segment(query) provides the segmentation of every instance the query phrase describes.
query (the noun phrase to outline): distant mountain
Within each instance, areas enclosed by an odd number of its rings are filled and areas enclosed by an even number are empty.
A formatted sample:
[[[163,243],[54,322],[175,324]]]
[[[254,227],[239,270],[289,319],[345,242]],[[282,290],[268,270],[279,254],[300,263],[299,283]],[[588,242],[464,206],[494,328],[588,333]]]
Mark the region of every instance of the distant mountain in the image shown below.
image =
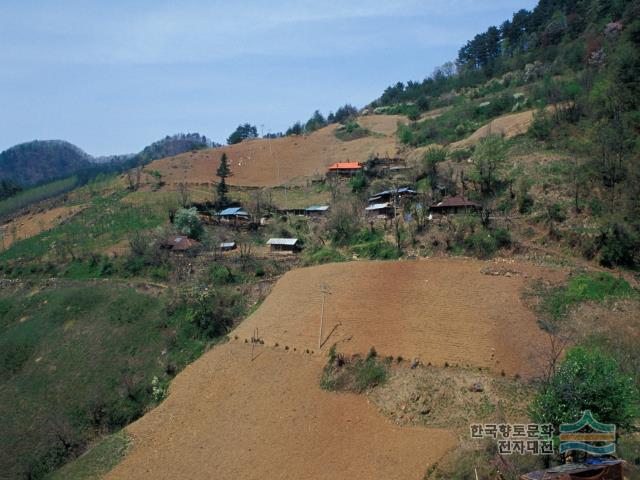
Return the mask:
[[[71,143],[61,140],[37,140],[17,145],[0,153],[0,181],[8,181],[25,187],[79,174],[84,177],[91,177],[92,173],[114,171],[130,168],[140,163],[145,164],[157,159],[182,153],[192,150],[217,146],[204,136],[197,133],[170,135],[151,144],[138,153],[132,154],[93,157]]]
[[[0,180],[8,180],[26,186],[68,176],[79,170],[86,168],[91,165],[92,157],[76,146],[68,142],[60,140],[48,140],[44,141],[37,140],[19,144],[0,153]]]

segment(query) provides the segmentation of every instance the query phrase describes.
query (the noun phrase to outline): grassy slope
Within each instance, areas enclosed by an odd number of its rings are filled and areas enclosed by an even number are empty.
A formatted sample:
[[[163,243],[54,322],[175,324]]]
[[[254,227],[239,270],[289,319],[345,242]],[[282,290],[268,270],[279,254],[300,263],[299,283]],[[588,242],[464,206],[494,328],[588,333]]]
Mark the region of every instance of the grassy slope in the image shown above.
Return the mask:
[[[147,387],[154,375],[162,375],[163,359],[161,354],[167,343],[158,322],[164,317],[162,302],[155,298],[121,287],[103,284],[98,289],[94,284],[64,286],[6,296],[0,300],[0,410],[4,411],[0,419],[0,464],[3,472],[11,477],[25,467],[24,463],[36,460],[57,445],[55,435],[60,432],[68,433],[73,442],[81,442],[91,434],[89,405],[100,405],[106,418],[99,429],[114,427],[142,413],[141,406],[148,396]],[[133,390],[138,399],[127,398]]]

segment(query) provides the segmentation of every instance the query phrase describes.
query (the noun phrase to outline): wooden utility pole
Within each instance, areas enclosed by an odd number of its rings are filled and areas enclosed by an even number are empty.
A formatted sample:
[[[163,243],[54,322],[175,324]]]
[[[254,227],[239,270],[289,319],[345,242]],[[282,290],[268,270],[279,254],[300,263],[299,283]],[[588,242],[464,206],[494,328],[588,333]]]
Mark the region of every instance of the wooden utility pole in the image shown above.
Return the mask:
[[[328,286],[325,284],[320,284],[320,291],[322,294],[322,300],[321,313],[320,326],[318,344],[318,349],[320,350],[322,346],[323,327],[324,315],[324,311],[326,295],[332,293],[328,290]]]

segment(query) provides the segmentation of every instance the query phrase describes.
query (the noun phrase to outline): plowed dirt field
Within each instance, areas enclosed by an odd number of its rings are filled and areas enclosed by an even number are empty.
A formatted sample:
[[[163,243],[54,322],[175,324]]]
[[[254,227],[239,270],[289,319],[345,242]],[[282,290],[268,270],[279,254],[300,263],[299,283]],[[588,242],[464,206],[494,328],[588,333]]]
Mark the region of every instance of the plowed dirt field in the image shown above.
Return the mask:
[[[455,434],[447,430],[397,426],[384,417],[361,395],[328,393],[319,388],[319,379],[325,359],[318,357],[259,345],[251,361],[251,346],[243,343],[228,343],[210,351],[176,377],[172,384],[169,397],[157,408],[127,428],[134,441],[132,449],[125,459],[105,478],[110,479],[214,479],[218,480],[313,479],[369,479],[420,480],[428,467],[456,444]]]
[[[366,353],[373,345],[380,355],[402,356],[406,359],[417,358],[424,364],[490,367],[497,372],[526,375],[535,373],[540,359],[539,350],[546,345],[547,339],[538,327],[533,312],[524,305],[521,296],[526,284],[533,278],[539,276],[561,279],[562,273],[526,265],[507,265],[512,271],[508,276],[482,274],[483,269],[504,268],[499,264],[468,259],[429,259],[416,261],[390,262],[356,262],[326,265],[290,271],[279,281],[261,307],[234,331],[240,342],[251,338],[256,329],[267,345],[287,346],[298,351],[312,350],[317,353],[322,303],[321,285],[325,284],[331,292],[326,298],[323,332],[324,351],[336,342],[338,350],[347,353]]]
[[[397,153],[395,133],[398,121],[405,121],[405,117],[392,115],[373,115],[357,119],[361,125],[380,134],[349,141],[338,140],[334,135],[335,125],[328,126],[309,135],[284,137],[270,140],[262,139],[241,142],[235,145],[186,153],[152,162],[145,170],[149,171],[158,170],[169,189],[174,188],[177,183],[200,184],[217,182],[216,172],[222,152],[227,152],[232,175],[226,182],[233,185],[252,186],[273,186],[286,183],[304,183],[306,178],[316,175],[324,175],[328,166],[335,162],[365,162],[372,154],[395,157]]]

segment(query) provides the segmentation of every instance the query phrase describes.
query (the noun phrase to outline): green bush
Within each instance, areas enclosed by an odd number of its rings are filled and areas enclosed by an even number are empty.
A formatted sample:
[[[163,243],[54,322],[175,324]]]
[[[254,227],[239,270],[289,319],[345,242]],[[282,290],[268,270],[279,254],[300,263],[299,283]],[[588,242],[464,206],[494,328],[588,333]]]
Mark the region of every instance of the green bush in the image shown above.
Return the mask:
[[[638,392],[631,378],[623,373],[615,360],[597,349],[587,349],[583,347],[577,347],[570,350],[549,383],[543,387],[532,403],[531,412],[535,422],[552,423],[557,429],[558,424],[575,422],[580,418],[584,410],[590,410],[598,421],[605,423],[613,423],[622,428],[630,426],[638,415]]]
[[[203,231],[203,227],[196,209],[194,206],[188,209],[183,208],[178,210],[175,215],[174,224],[180,234],[184,235],[197,240],[201,238]]]
[[[640,250],[640,239],[636,233],[631,230],[628,226],[622,223],[611,223],[604,228],[600,237],[601,248],[600,253],[600,263],[604,266],[610,267],[617,266],[635,267],[639,263],[638,253]]]
[[[234,276],[229,268],[223,265],[217,264],[212,264],[209,270],[209,278],[211,282],[216,285],[224,285],[229,284],[234,282]]]
[[[326,246],[322,246],[315,249],[306,251],[303,257],[303,265],[308,266],[329,263],[333,263],[345,261],[345,257],[336,249]]]

